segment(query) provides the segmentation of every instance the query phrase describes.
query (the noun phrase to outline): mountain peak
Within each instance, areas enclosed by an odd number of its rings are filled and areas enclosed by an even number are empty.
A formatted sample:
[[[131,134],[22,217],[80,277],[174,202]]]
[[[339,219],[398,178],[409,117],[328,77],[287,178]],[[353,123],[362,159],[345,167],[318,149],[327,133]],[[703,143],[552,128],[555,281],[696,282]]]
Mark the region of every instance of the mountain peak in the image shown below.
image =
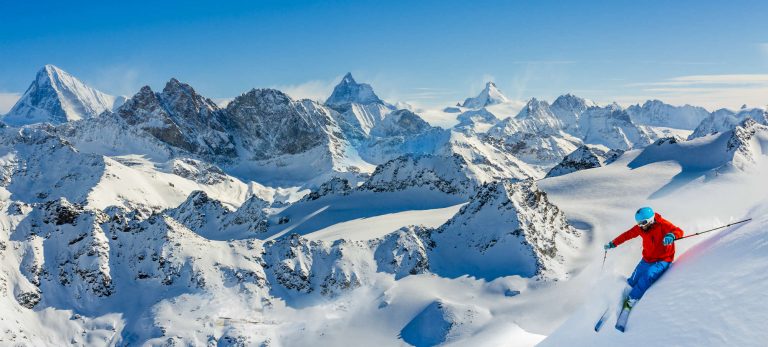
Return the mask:
[[[554,100],[553,105],[559,104],[563,105],[568,104],[581,104],[586,105],[589,103],[586,99],[582,98],[570,93],[566,93],[566,94],[561,95],[557,98]]]
[[[43,74],[50,76],[57,74],[62,75],[70,75],[58,67],[54,65],[50,64],[46,64],[39,70],[38,75]]]
[[[580,115],[590,107],[597,106],[594,102],[582,98],[570,93],[567,93],[558,97],[551,105],[551,109],[554,115],[567,127],[573,128],[577,127]]]
[[[649,99],[644,102],[643,107],[650,107],[654,105],[661,105],[665,104],[660,100],[656,99]]]
[[[356,84],[356,82],[351,73],[352,72],[347,72],[343,78],[341,82],[341,83],[352,84]]]
[[[46,122],[54,124],[59,124],[74,120],[95,117],[105,111],[113,109],[121,104],[123,99],[108,95],[86,85],[65,71],[54,65],[46,64],[37,72],[35,79],[28,88],[25,93],[3,119],[8,124],[18,126]]]
[[[167,95],[187,94],[194,98],[199,98],[204,99],[198,95],[192,86],[186,83],[181,82],[175,78],[171,78],[166,84],[162,92]]]
[[[534,112],[543,109],[549,108],[549,104],[545,101],[544,100],[540,100],[534,97],[532,97],[526,104],[523,109],[524,110],[528,110],[528,112]]]
[[[183,84],[177,79],[172,77],[166,84],[166,88],[171,87],[181,86]]]
[[[142,87],[141,87],[139,91],[134,97],[139,96],[144,96],[150,94],[154,95],[154,93],[151,88],[150,86],[146,85]]]
[[[509,100],[497,87],[494,82],[490,81],[486,83],[484,88],[479,95],[473,98],[467,98],[461,106],[464,107],[477,109],[491,105],[505,103],[509,101]]]
[[[548,122],[552,121],[556,118],[552,112],[550,106],[547,102],[543,100],[539,100],[535,98],[531,98],[515,117],[517,119],[535,119],[535,120]]]
[[[325,104],[339,111],[342,112],[348,109],[352,103],[361,104],[385,104],[374,92],[372,88],[369,84],[361,83],[356,82],[351,73],[348,72],[334,89],[332,93],[326,101]]]
[[[45,65],[39,69],[36,75],[36,81],[33,83],[37,83],[39,86],[48,85],[55,86],[58,81],[74,81],[81,82],[65,71],[54,65],[50,64]]]
[[[628,107],[627,110],[633,122],[639,125],[666,127],[689,130],[694,130],[705,119],[710,115],[710,112],[703,108],[689,105],[677,106],[671,105],[657,99],[646,100],[641,106],[639,103]]]

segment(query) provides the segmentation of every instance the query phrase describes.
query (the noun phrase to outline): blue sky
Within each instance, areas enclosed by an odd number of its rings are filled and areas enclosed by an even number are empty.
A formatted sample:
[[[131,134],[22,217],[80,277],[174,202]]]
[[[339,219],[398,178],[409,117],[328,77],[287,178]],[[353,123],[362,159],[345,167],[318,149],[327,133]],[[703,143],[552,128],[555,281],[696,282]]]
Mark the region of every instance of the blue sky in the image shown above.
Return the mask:
[[[0,113],[26,88],[40,67],[48,63],[59,66],[89,84],[108,93],[132,95],[144,84],[159,89],[172,76],[191,84],[203,94],[214,99],[233,97],[253,87],[279,87],[298,97],[323,98],[347,70],[360,81],[370,82],[381,96],[390,101],[407,101],[420,106],[445,106],[477,93],[486,80],[493,80],[511,98],[523,100],[534,96],[549,100],[567,91],[602,103],[614,101],[627,104],[655,97],[675,104],[694,103],[709,107],[768,104],[768,3],[759,1],[730,1],[724,4],[701,1],[368,1],[219,1],[207,4],[193,1],[135,1],[112,4],[84,2],[6,1],[0,15]]]

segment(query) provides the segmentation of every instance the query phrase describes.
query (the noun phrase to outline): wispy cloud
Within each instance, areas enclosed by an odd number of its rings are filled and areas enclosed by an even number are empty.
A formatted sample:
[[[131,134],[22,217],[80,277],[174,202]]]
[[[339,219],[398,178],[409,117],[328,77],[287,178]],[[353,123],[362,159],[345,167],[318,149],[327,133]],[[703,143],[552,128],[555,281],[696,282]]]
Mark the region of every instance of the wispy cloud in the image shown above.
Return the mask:
[[[708,85],[721,85],[725,86],[738,85],[759,85],[768,84],[768,74],[721,74],[719,75],[698,75],[684,76],[672,78],[663,81],[646,83],[637,83],[629,84],[628,86],[650,87],[659,86],[685,86]]]
[[[576,62],[577,61],[565,60],[521,60],[517,61],[509,61],[505,63],[514,64],[521,64],[542,65],[556,65],[575,64]]]
[[[19,93],[0,93],[0,114],[4,114],[8,112],[15,104],[22,95]]]
[[[768,74],[717,74],[715,75],[697,75],[681,76],[653,82],[628,84],[624,86],[630,89],[639,89],[631,96],[619,96],[616,101],[623,104],[641,102],[645,99],[657,98],[673,104],[689,104],[703,106],[710,109],[714,109],[723,107],[736,108],[743,104],[754,106],[764,106],[768,101]]]
[[[768,58],[768,43],[761,43],[757,45],[759,50],[763,55],[766,58]]]
[[[700,61],[663,61],[648,60],[644,61],[640,61],[636,64],[657,65],[679,65],[683,66],[688,65],[694,66],[709,65],[723,65],[726,63],[722,62]]]
[[[309,99],[322,102],[332,93],[333,89],[344,76],[339,75],[329,80],[312,80],[297,84],[272,86],[272,88],[280,90],[284,92],[295,99]]]
[[[100,68],[95,70],[95,76],[92,81],[87,81],[88,84],[106,93],[116,95],[133,96],[143,86],[140,77],[140,70],[134,67],[123,65],[117,65]]]
[[[212,101],[222,108],[226,108],[228,104],[234,100],[234,98],[216,98],[212,99]]]
[[[440,88],[421,87],[419,88],[414,88],[411,90],[404,93],[408,99],[425,100],[444,99],[448,97],[456,97],[459,93],[451,90]]]

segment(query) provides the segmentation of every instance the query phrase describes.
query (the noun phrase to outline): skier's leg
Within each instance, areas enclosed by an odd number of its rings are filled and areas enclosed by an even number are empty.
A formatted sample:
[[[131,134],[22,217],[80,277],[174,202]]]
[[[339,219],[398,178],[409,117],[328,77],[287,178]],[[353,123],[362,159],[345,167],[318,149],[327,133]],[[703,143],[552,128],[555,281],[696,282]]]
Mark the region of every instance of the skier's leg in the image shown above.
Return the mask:
[[[647,271],[647,267],[651,265],[648,263],[641,259],[632,274],[628,279],[627,277],[627,283],[631,286],[629,287],[634,287],[638,282],[639,277],[644,273]]]
[[[639,300],[650,287],[668,268],[671,263],[663,261],[659,261],[657,262],[651,263],[643,269],[642,273],[638,273],[636,285],[630,290],[629,298]]]

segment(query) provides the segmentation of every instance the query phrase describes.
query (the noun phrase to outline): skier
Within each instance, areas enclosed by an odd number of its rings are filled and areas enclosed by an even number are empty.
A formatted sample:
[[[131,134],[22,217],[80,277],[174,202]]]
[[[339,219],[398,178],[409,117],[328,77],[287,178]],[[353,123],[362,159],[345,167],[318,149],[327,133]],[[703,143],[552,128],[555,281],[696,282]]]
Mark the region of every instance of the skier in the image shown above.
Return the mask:
[[[604,246],[605,250],[611,249],[631,239],[641,236],[643,245],[642,258],[632,274],[627,280],[631,290],[623,305],[624,309],[629,310],[633,307],[651,285],[668,269],[674,258],[675,252],[674,240],[683,236],[682,230],[656,213],[649,207],[643,207],[636,211],[635,218],[637,224]]]

